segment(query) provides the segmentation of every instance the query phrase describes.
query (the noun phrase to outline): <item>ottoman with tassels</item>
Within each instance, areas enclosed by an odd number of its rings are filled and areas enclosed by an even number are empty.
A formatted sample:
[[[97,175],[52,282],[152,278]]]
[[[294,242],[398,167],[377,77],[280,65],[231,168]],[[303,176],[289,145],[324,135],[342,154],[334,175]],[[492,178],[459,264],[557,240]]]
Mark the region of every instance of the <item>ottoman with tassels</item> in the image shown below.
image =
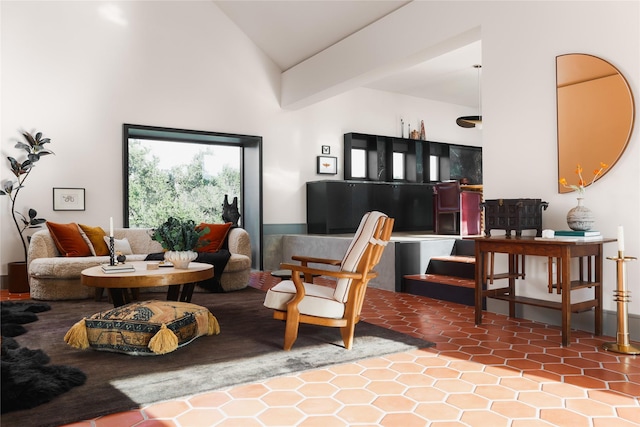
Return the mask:
[[[200,336],[218,334],[220,330],[217,320],[207,308],[184,302],[152,300],[141,302],[135,302],[94,314],[79,321],[65,334],[64,341],[71,346],[80,349],[92,348],[96,350],[118,352],[133,355],[156,355],[168,353],[188,344]]]

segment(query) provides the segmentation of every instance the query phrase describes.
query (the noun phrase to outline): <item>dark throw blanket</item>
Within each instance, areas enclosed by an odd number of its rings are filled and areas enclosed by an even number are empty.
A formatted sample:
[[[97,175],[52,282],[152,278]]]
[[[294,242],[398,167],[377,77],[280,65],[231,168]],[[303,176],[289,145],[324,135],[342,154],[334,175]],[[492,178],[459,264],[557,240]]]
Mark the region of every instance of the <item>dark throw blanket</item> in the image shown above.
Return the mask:
[[[29,409],[50,401],[57,396],[76,386],[84,384],[86,380],[85,374],[77,368],[55,365],[48,365],[50,360],[48,355],[41,350],[32,350],[21,346],[13,337],[28,332],[22,325],[39,320],[36,314],[50,310],[50,305],[42,303],[4,301],[0,304],[0,311],[2,327],[1,355],[0,359],[1,377],[1,412],[5,413],[18,410]]]
[[[199,286],[211,292],[218,293],[224,292],[220,282],[220,280],[226,265],[231,256],[231,254],[228,249],[221,249],[214,253],[202,252],[198,252],[198,257],[194,260],[197,262],[210,264],[214,266],[214,276],[210,279],[198,283]],[[160,261],[164,260],[164,252],[149,254],[145,259],[145,261]]]

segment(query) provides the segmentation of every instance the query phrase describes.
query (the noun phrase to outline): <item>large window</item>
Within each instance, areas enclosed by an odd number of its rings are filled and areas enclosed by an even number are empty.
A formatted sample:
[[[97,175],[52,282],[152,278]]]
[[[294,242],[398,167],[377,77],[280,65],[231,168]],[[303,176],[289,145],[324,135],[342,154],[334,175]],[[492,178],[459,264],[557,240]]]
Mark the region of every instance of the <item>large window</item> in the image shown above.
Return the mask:
[[[129,158],[129,173],[128,222],[130,227],[154,227],[162,223],[170,216],[183,219],[192,219],[198,223],[203,222],[213,223],[221,221],[222,204],[225,194],[231,199],[238,197],[241,206],[241,147],[181,141],[142,139],[130,136],[128,140]]]
[[[171,216],[183,219],[190,219],[196,222],[221,223],[223,202],[226,195],[230,203],[237,197],[240,214],[239,225],[249,232],[252,243],[254,267],[261,268],[260,252],[262,227],[261,161],[261,137],[132,125],[125,124],[123,129],[124,203],[123,222],[125,227],[145,228],[158,226]]]

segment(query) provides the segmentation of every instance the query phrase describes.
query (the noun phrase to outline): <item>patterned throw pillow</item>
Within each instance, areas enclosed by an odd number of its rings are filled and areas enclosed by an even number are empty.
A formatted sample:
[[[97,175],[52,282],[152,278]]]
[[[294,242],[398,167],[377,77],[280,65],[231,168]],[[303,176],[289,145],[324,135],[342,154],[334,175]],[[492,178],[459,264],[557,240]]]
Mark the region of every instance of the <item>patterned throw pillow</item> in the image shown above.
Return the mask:
[[[97,313],[78,322],[64,335],[65,342],[73,347],[81,349],[91,348],[97,350],[118,352],[133,355],[155,355],[168,353],[188,344],[200,336],[218,334],[220,330],[217,320],[207,308],[185,302],[150,300],[152,301],[136,302]]]

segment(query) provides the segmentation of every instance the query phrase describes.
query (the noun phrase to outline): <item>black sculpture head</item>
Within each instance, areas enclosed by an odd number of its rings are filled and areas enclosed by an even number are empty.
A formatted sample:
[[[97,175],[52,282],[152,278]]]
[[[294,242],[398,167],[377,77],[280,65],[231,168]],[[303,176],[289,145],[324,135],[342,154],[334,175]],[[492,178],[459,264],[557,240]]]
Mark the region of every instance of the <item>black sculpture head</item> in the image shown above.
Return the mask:
[[[228,199],[228,195],[225,195],[223,205],[222,216],[223,222],[231,222],[234,226],[238,226],[238,221],[241,216],[238,209],[238,198],[234,196],[232,204],[229,204]]]

